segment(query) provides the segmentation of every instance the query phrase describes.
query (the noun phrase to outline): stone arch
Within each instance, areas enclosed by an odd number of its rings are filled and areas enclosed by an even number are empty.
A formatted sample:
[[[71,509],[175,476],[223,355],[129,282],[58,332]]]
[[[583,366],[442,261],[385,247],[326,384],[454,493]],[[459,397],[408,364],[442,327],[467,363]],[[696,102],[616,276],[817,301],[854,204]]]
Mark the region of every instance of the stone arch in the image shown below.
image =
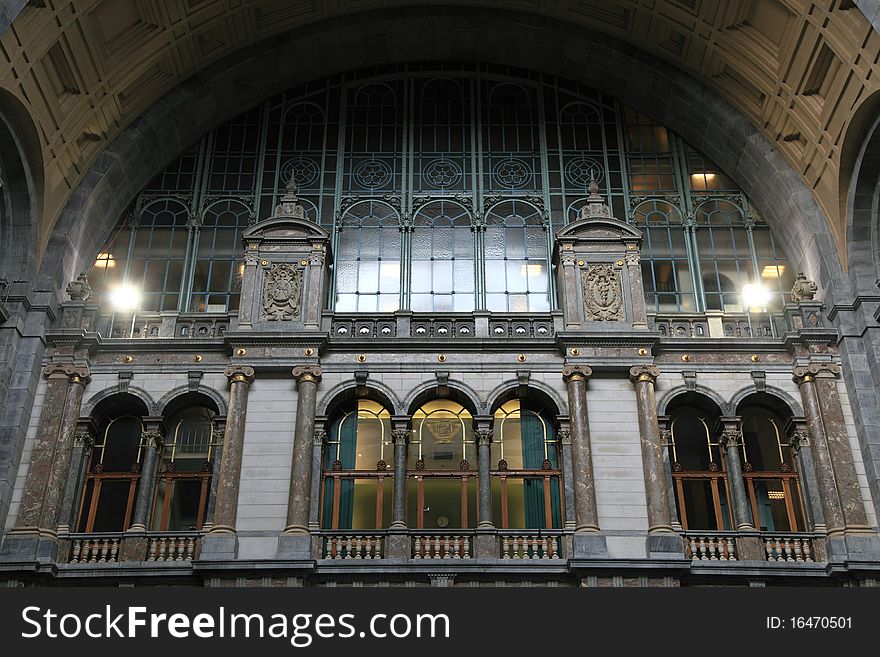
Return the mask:
[[[297,29],[224,58],[176,87],[137,119],[102,152],[62,211],[43,262],[43,284],[59,289],[82,268],[96,235],[106,235],[130,201],[162,167],[207,130],[277,92],[318,77],[344,71],[355,62],[359,68],[400,62],[399,53],[407,53],[409,61],[466,60],[523,67],[571,79],[615,96],[637,110],[678,132],[740,184],[764,214],[788,254],[805,254],[795,265],[820,283],[827,302],[836,286],[845,294],[835,242],[815,200],[798,175],[746,117],[685,72],[619,40],[557,19],[489,9],[445,9],[441,12],[413,7],[389,12],[368,12],[339,18],[317,30],[313,26]],[[470,25],[481,39],[423,39],[425,13],[431,14],[433,30],[459,33]],[[398,43],[392,50],[369,47],[371,40],[380,36]],[[217,103],[192,103],[193,97],[212,97]],[[176,127],[157,139],[156,134],[170,124]],[[142,165],[133,169],[126,164],[136,159]],[[85,232],[81,222],[87,222],[93,229]],[[295,68],[285,64],[294,60],[301,64]],[[487,21],[494,29],[483,29]],[[721,135],[715,127],[725,126]]]
[[[554,416],[568,416],[568,409],[567,404],[553,388],[541,381],[530,380],[526,386],[526,397],[532,396]],[[487,411],[491,414],[503,403],[517,397],[521,387],[518,381],[509,380],[503,382],[488,394],[486,404]]]
[[[195,389],[188,386],[180,386],[168,392],[159,399],[156,405],[162,415],[165,416],[170,415],[169,408],[173,413],[180,409],[174,408],[176,402],[182,397],[189,395],[195,400],[195,395],[202,398],[219,416],[227,416],[227,403],[223,396],[217,391],[213,389],[199,384]]]
[[[729,403],[729,407],[733,415],[739,415],[739,411],[742,404],[755,395],[762,395],[773,400],[772,406],[774,406],[778,409],[786,409],[792,417],[803,417],[804,413],[800,404],[790,395],[782,389],[772,386],[766,386],[764,390],[759,390],[754,384],[741,389],[734,394]]]
[[[393,415],[402,413],[402,406],[400,400],[391,388],[378,381],[369,381],[363,386],[366,390],[366,396],[361,396],[357,394],[358,383],[352,379],[338,384],[324,394],[316,407],[316,417],[326,417],[342,404],[354,400],[362,398],[372,399],[383,405]]]
[[[102,390],[91,397],[82,405],[81,416],[92,416],[96,410],[99,410],[107,405],[108,400],[112,401],[114,397],[119,396],[120,400],[127,395],[143,405],[146,411],[146,415],[151,416],[159,415],[159,407],[148,392],[138,387],[129,385],[126,390],[121,390],[117,387],[109,387]]]
[[[15,96],[0,88],[0,278],[4,278],[11,283],[16,280],[31,281],[35,272],[36,262],[32,250],[39,242],[38,227],[43,187],[43,174],[42,155],[36,131],[25,107]]]
[[[446,384],[449,393],[442,397],[438,394],[439,385],[437,381],[429,381],[421,384],[411,391],[403,403],[404,413],[411,416],[423,403],[435,398],[451,399],[461,404],[474,416],[483,415],[487,412],[487,405],[479,399],[479,395],[468,385],[459,381],[450,379]]]
[[[716,406],[722,417],[730,414],[730,405],[716,392],[704,386],[697,384],[693,390],[690,389],[685,386],[678,386],[666,392],[659,401],[657,407],[657,414],[660,416],[666,416],[672,403],[678,401],[686,395],[697,395],[701,396]]]

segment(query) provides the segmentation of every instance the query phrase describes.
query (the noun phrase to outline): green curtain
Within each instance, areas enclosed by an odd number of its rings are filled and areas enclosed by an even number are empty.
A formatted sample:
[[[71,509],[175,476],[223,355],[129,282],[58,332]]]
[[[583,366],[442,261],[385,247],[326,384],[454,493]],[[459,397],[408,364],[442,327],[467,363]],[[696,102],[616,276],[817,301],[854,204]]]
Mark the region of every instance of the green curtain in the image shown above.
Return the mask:
[[[544,441],[543,424],[537,415],[524,409],[521,413],[520,426],[522,444],[523,464],[524,469],[541,470],[544,459]],[[543,479],[524,479],[525,524],[527,529],[537,529],[545,527],[545,519],[543,485]]]
[[[354,469],[356,461],[357,421],[357,413],[351,413],[335,421],[331,426],[331,436],[339,438],[339,457],[344,471]],[[342,479],[340,489],[338,529],[352,529],[354,498],[354,481],[350,479]],[[333,478],[326,478],[324,484],[324,498],[322,516],[322,526],[328,529],[332,527],[333,509]],[[336,458],[336,450],[328,449],[325,454],[325,469],[330,470]]]
[[[541,470],[545,456],[544,451],[544,425],[539,417],[534,412],[523,409],[521,413],[520,426],[524,469]],[[525,524],[527,529],[542,529],[546,527],[543,479],[524,479]],[[550,483],[551,505],[551,525],[555,528],[562,528],[559,481],[555,476]],[[551,449],[548,454],[551,465],[554,469],[558,468],[557,450]],[[552,427],[547,426],[548,440],[553,441]]]

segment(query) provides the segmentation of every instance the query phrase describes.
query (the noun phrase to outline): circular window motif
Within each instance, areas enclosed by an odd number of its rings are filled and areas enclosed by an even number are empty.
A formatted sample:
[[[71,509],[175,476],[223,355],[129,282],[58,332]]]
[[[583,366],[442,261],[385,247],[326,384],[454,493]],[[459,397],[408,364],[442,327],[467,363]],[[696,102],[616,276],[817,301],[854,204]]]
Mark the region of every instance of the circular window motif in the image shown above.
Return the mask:
[[[519,188],[524,186],[530,181],[531,175],[531,171],[529,165],[523,160],[512,158],[499,161],[495,164],[492,171],[495,181],[500,187],[515,188]]]
[[[319,168],[316,162],[310,159],[304,158],[296,158],[285,161],[281,168],[281,180],[283,185],[287,185],[290,179],[293,175],[299,187],[309,187],[313,185],[317,182],[319,175]]]
[[[379,188],[386,186],[391,179],[392,174],[390,166],[385,162],[377,160],[369,160],[361,163],[355,168],[354,173],[355,182],[361,187],[369,189]]]
[[[566,180],[572,185],[586,189],[588,187],[591,177],[595,177],[597,182],[602,182],[604,175],[604,171],[602,165],[596,160],[586,157],[580,157],[569,161],[565,166],[564,170]]]
[[[424,174],[426,182],[433,187],[444,188],[457,185],[461,179],[462,175],[462,171],[458,164],[453,161],[441,159],[436,159],[429,162],[424,169]]]

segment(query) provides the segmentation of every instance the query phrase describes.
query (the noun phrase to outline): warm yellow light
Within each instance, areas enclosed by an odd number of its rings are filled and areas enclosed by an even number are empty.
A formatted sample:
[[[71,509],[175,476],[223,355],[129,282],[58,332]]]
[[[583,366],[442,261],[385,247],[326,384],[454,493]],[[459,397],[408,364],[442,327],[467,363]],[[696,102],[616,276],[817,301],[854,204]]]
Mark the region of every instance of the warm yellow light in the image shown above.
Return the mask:
[[[716,174],[709,172],[700,172],[691,174],[691,177],[695,180],[700,180],[711,181],[715,179]]]
[[[134,287],[130,285],[120,285],[109,292],[109,301],[114,310],[118,312],[136,311],[140,301],[140,292]]]
[[[771,297],[770,291],[759,284],[746,284],[742,290],[742,297],[743,305],[747,308],[764,308],[769,304]]]
[[[767,265],[763,267],[761,274],[761,278],[781,278],[784,273],[785,269],[785,265]]]
[[[542,274],[546,271],[544,265],[538,264],[526,264],[521,266],[521,275],[524,276],[528,275],[533,276],[537,276]]]
[[[769,499],[774,500],[781,500],[785,499],[785,495],[783,491],[768,491],[767,495]]]
[[[116,266],[116,262],[114,256],[109,253],[99,253],[96,258],[95,267],[101,268],[112,268]]]

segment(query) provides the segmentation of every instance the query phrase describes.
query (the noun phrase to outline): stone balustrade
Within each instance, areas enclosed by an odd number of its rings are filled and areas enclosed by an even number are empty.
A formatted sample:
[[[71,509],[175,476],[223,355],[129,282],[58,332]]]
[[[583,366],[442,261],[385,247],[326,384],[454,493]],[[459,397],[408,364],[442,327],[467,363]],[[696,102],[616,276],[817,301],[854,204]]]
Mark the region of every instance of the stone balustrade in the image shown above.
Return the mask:
[[[182,533],[150,533],[146,535],[147,540],[139,545],[138,541],[143,541],[143,533],[129,540],[124,533],[104,534],[71,534],[66,537],[67,545],[66,562],[72,564],[94,564],[115,563],[126,560],[172,563],[190,562],[198,558],[199,548],[199,534],[192,532]]]
[[[151,536],[149,540],[146,560],[158,562],[185,561],[192,561],[196,556],[198,540],[197,535],[173,535]]]
[[[504,534],[500,535],[501,553],[501,559],[553,560],[560,560],[560,541],[558,535],[536,534]]]
[[[122,541],[121,535],[93,536],[70,536],[70,551],[68,559],[68,563],[77,564],[117,563]]]
[[[710,311],[704,314],[700,313],[684,314],[679,313],[667,315],[661,314],[649,314],[649,325],[663,337],[684,339],[705,338],[771,338],[782,333],[782,316],[763,313],[726,313]]]
[[[685,534],[686,554],[693,561],[737,561],[735,546],[735,534],[724,535],[701,532],[689,532]]]
[[[810,537],[791,535],[781,535],[772,537],[765,537],[763,541],[768,561],[783,562],[814,562],[814,551],[813,542]]]
[[[413,544],[412,559],[472,559],[472,537],[467,535],[439,534],[437,535],[417,535],[413,537]]]
[[[326,536],[323,541],[322,559],[343,560],[382,559],[384,555],[384,537],[377,535],[340,535]]]

